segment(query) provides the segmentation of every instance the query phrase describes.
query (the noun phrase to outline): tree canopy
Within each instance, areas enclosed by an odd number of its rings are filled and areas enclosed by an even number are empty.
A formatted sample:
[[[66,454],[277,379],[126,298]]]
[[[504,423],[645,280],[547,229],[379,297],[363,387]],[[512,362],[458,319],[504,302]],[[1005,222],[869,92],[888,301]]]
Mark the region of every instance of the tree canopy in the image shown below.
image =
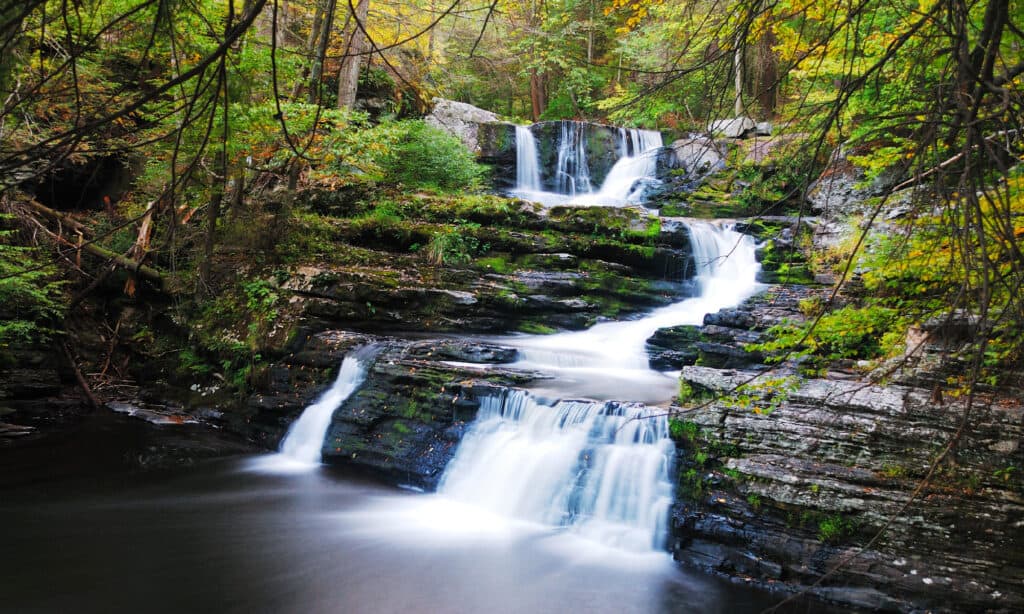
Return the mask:
[[[394,152],[405,137],[440,142],[428,130],[394,121],[423,114],[435,95],[466,101],[518,120],[581,118],[667,130],[679,135],[706,129],[709,120],[741,114],[775,122],[776,131],[800,136],[806,168],[780,197],[797,201],[836,147],[889,192],[915,187],[916,230],[947,259],[944,291],[931,295],[932,307],[953,306],[993,316],[990,337],[1006,358],[1019,350],[1006,339],[1024,323],[1019,289],[1024,277],[1019,170],[1024,60],[1021,0],[702,0],[687,3],[638,0],[0,0],[0,190],[9,203],[25,191],[58,208],[97,207],[113,199],[129,216],[116,227],[138,229],[131,247],[106,244],[128,261],[173,270],[184,260],[209,262],[222,216],[240,208],[254,189],[321,180],[336,186],[399,177]],[[60,189],[74,174],[106,172],[115,167],[131,168],[126,188],[69,193]],[[201,264],[197,290],[210,272]],[[897,247],[915,254],[911,241]]]

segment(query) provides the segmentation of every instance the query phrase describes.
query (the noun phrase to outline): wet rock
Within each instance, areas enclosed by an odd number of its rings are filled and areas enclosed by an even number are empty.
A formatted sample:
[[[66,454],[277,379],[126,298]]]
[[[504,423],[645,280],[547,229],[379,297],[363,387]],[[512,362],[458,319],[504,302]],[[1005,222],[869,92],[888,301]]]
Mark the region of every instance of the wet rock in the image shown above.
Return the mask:
[[[485,374],[433,362],[409,360],[390,350],[379,357],[369,371],[365,383],[334,414],[323,448],[324,463],[344,466],[399,485],[409,485],[428,490],[435,489],[466,427],[475,417],[481,395],[494,389],[494,385],[472,379]],[[524,378],[520,375],[493,369],[486,376],[494,379]]]
[[[936,405],[930,390],[899,384],[879,385],[858,381],[789,378],[788,385],[757,387],[756,372],[686,365],[681,379],[705,398],[722,395],[745,383],[749,403],[716,401],[684,413],[699,434],[690,447],[717,452],[722,485],[730,488],[680,502],[674,517],[677,558],[710,571],[802,585],[821,598],[851,606],[906,611],[1012,611],[1024,605],[1024,594],[1012,578],[1024,562],[1024,536],[1018,527],[1024,518],[1024,494],[1019,483],[999,482],[994,475],[1020,448],[992,443],[1018,440],[1024,433],[1024,408],[1019,399],[994,399],[978,408],[960,444],[962,451],[955,469],[943,469],[911,506],[905,504],[935,458],[936,450],[954,435],[965,407],[961,400]],[[871,537],[882,526],[889,527],[881,539],[854,559],[846,560],[853,546]],[[843,587],[809,585],[840,561],[845,561],[829,582]]]
[[[480,123],[477,130],[478,161],[492,167],[491,178],[494,185],[498,190],[512,190],[516,185],[516,174],[517,170],[516,153],[517,146],[515,125],[505,122]]]
[[[789,286],[774,288],[735,307],[707,316],[695,346],[702,352],[698,365],[683,365],[680,379],[691,392],[693,408],[680,413],[693,437],[680,444],[679,468],[700,470],[696,486],[688,477],[673,516],[675,557],[682,562],[724,575],[754,579],[769,585],[781,581],[843,606],[905,611],[1014,611],[1024,606],[1024,592],[1012,578],[1024,565],[1024,488],[1020,479],[999,480],[1009,466],[1020,466],[1024,433],[1024,403],[1017,393],[991,397],[971,409],[969,427],[959,437],[957,461],[935,471],[930,484],[909,507],[907,501],[931,467],[938,452],[957,432],[966,408],[963,400],[935,394],[958,369],[936,358],[971,334],[971,317],[926,323],[919,334],[936,336],[920,345],[921,358],[884,368],[886,384],[864,380],[860,372],[830,372],[827,378],[800,378],[790,362],[763,373],[764,364],[714,363],[724,355],[734,358],[766,329],[783,321],[803,322],[800,301],[831,292],[820,288]],[[884,525],[888,530],[870,549],[847,561],[851,548],[870,539]],[[841,561],[845,562],[826,585],[811,586]]]
[[[646,342],[646,348],[649,358],[650,367],[655,370],[664,371],[680,370],[683,366],[694,364],[700,355],[696,345],[701,339],[699,327],[687,325],[658,329]]]
[[[513,362],[517,359],[517,349],[498,345],[456,339],[449,340],[435,340],[413,343],[405,351],[405,355],[412,358],[438,360],[446,360],[482,364],[505,364]]]
[[[332,384],[344,356],[355,348],[371,343],[381,347],[362,386],[335,411],[322,451],[324,463],[346,467],[392,483],[434,489],[468,422],[473,420],[479,407],[479,395],[499,385],[523,384],[536,376],[529,372],[503,370],[498,365],[515,361],[516,349],[463,339],[431,339],[405,340],[334,331],[310,335],[295,352],[268,367],[241,411],[226,412],[222,423],[226,428],[267,449],[277,449],[289,425]]]

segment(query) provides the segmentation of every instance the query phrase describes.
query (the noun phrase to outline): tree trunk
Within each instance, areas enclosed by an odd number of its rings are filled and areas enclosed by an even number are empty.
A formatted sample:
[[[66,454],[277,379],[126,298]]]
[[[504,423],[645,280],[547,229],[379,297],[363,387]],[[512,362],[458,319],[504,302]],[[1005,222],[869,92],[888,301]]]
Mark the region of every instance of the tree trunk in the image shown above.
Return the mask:
[[[778,59],[774,50],[777,40],[770,27],[765,34],[759,39],[756,46],[757,54],[757,60],[755,64],[757,73],[754,94],[759,104],[769,116],[774,113],[777,102],[779,84]]]
[[[734,117],[742,117],[744,110],[742,99],[743,91],[743,43],[741,34],[739,31],[736,35],[734,57],[734,87],[735,91],[734,108]]]
[[[543,84],[542,78],[534,68],[530,76],[530,92],[532,108],[532,118],[534,122],[538,122],[545,109],[545,102]]]
[[[200,280],[205,286],[209,287],[211,275],[211,268],[215,244],[216,230],[221,208],[224,192],[224,184],[227,172],[223,150],[217,150],[214,166],[221,172],[226,174],[214,178],[214,183],[211,187],[212,192],[208,207],[207,226],[204,241],[203,259],[200,268]]]
[[[322,0],[318,5],[314,13],[310,34],[305,46],[305,51],[309,57],[313,57],[316,52],[317,46],[320,39],[320,33],[325,14],[325,4]],[[297,99],[310,73],[310,69],[307,65],[302,71],[295,83],[291,95],[291,101]]]
[[[329,42],[333,27],[335,11],[336,11],[337,0],[327,0],[327,6],[320,34],[320,39],[316,50],[316,54],[310,76],[309,89],[307,97],[307,101],[312,104],[319,100],[319,95],[324,63]]]
[[[346,46],[346,52],[341,64],[338,80],[338,109],[352,109],[355,104],[358,87],[358,76],[363,57],[368,46],[368,40],[361,29],[366,27],[369,8],[369,0],[358,0],[350,33]]]

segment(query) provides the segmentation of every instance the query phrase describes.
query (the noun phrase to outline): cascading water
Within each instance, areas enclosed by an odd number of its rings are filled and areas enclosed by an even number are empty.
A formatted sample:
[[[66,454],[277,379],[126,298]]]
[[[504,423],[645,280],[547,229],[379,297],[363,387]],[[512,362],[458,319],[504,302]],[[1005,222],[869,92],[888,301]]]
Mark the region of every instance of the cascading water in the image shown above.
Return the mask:
[[[619,129],[619,151],[621,156],[610,170],[601,187],[600,191],[592,196],[580,200],[580,204],[620,204],[624,203],[637,204],[642,203],[646,188],[656,181],[657,161],[658,150],[663,147],[662,134],[655,131],[631,129]]]
[[[531,193],[542,191],[540,172],[539,156],[535,137],[527,126],[516,126],[515,132],[516,138],[516,192]]]
[[[667,515],[673,488],[668,478],[674,447],[669,437],[666,417],[639,404],[562,400],[548,406],[526,391],[504,390],[482,399],[479,414],[448,467],[438,490],[443,494],[503,514],[550,525],[567,527],[589,539],[622,549],[641,552],[662,548],[665,539]]]
[[[305,409],[301,415],[290,427],[281,444],[281,453],[291,459],[305,463],[319,463],[325,435],[334,412],[364,381],[370,364],[378,349],[373,346],[367,346],[345,356],[337,378],[331,388],[314,403]]]
[[[647,187],[657,182],[656,176],[658,151],[663,147],[661,134],[655,131],[623,128],[618,129],[616,153],[618,157],[599,189],[595,191],[591,176],[590,162],[588,158],[587,124],[573,121],[561,121],[557,144],[557,155],[550,183],[555,191],[544,191],[536,140],[529,127],[516,126],[516,186],[512,194],[549,205],[570,204],[596,206],[621,206],[631,204],[642,204]]]
[[[757,292],[760,287],[756,279],[760,266],[755,257],[756,246],[752,238],[738,233],[730,227],[707,222],[689,222],[688,228],[693,256],[697,269],[695,278],[699,289],[698,296],[658,309],[637,320],[598,324],[584,331],[509,338],[501,341],[519,349],[519,360],[514,366],[542,371],[557,376],[538,389],[550,394],[639,400],[658,404],[673,398],[678,384],[676,379],[649,369],[644,343],[657,329],[685,324],[700,325],[706,314],[735,305]]]
[[[665,402],[677,392],[678,378],[650,370],[644,342],[658,329],[682,324],[700,324],[707,313],[737,304],[758,290],[754,240],[728,227],[707,222],[690,222],[688,226],[700,295],[655,311],[639,320],[601,324],[584,331],[542,336],[503,338],[501,342],[518,347],[521,359],[513,365],[555,375],[546,385],[533,391],[505,390],[483,398],[479,412],[439,485],[441,494],[505,515],[556,526],[565,526],[591,540],[630,551],[648,551],[662,547],[672,491],[669,475],[673,450],[664,411],[637,403],[579,400],[544,401],[542,395],[576,395],[596,399],[643,399],[648,402]]]
[[[562,121],[555,174],[555,183],[559,194],[574,196],[578,194],[587,194],[592,191],[589,167],[586,151],[587,142],[582,123],[571,121]]]

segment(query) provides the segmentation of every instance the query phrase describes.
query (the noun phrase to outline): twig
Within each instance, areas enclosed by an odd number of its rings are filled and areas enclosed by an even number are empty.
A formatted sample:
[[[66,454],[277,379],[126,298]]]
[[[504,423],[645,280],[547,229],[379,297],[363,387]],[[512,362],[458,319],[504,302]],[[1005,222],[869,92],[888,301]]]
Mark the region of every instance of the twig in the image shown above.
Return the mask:
[[[79,386],[85,397],[87,402],[91,409],[98,409],[102,405],[93,394],[89,385],[77,365],[66,343],[62,341],[59,344],[62,353],[71,369]]]

